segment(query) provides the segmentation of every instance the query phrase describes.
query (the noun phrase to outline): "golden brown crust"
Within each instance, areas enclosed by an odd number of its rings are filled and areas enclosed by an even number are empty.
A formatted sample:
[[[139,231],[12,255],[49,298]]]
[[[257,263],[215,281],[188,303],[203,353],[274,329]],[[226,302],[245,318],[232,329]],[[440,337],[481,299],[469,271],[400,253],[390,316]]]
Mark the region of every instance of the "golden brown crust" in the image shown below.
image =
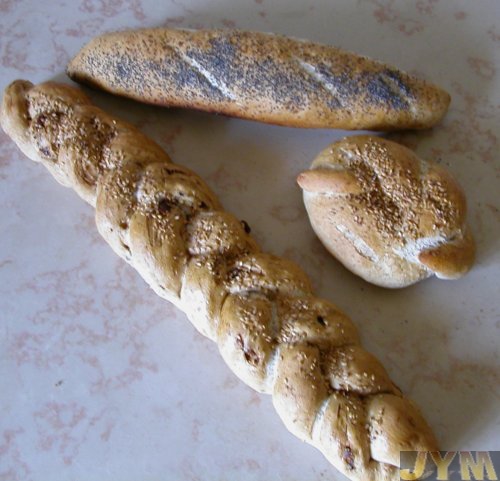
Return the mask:
[[[446,112],[450,101],[449,95],[440,88],[376,61],[333,47],[266,33],[231,30],[182,30],[158,28],[117,32],[97,37],[84,47],[69,64],[67,71],[74,80],[141,101],[160,105],[192,108],[275,124],[299,127],[383,130],[428,128],[437,123]]]
[[[470,230],[466,228],[465,233],[459,238],[446,244],[443,244],[434,249],[423,251],[419,254],[418,258],[420,262],[434,272],[437,277],[444,279],[456,279],[462,277],[470,268],[473,265],[475,257],[475,243]]]
[[[72,87],[43,84],[35,86],[25,82],[15,82],[6,89],[0,114],[1,125],[20,147],[42,163],[96,207],[96,220],[99,231],[116,252],[134,266],[157,293],[182,308],[199,331],[216,341],[223,357],[234,373],[256,390],[271,394],[278,414],[291,432],[320,449],[335,466],[354,481],[399,480],[398,462],[400,449],[438,450],[436,440],[416,407],[394,386],[382,365],[361,347],[356,329],[351,320],[331,303],[314,296],[307,276],[292,262],[261,252],[244,224],[222,209],[216,197],[195,173],[173,163],[157,145],[132,126],[103,113]],[[62,119],[60,123],[39,122],[51,116]],[[95,137],[97,131],[107,134]]]
[[[360,194],[362,190],[361,185],[353,174],[343,170],[321,169],[316,169],[303,172],[297,177],[297,182],[302,189],[309,192],[320,193],[351,194]]]
[[[464,193],[448,171],[437,165],[425,162],[404,146],[378,137],[370,136],[352,136],[330,145],[313,161],[311,170],[301,173],[297,180],[304,193],[304,200],[313,229],[328,250],[348,268],[368,281],[384,287],[404,287],[434,274],[441,278],[453,279],[464,275],[472,266],[474,259],[474,242],[466,224],[466,203]]]

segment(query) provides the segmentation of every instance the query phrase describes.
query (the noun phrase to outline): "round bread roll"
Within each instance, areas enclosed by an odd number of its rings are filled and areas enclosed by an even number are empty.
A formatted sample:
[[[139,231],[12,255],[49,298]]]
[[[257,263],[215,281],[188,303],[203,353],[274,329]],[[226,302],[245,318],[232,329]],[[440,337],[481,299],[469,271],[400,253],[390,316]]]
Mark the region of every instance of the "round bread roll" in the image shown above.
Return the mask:
[[[474,240],[466,223],[466,201],[463,191],[450,174],[440,166],[420,159],[414,152],[399,144],[379,137],[363,135],[344,138],[323,150],[311,165],[311,169],[300,174],[297,181],[303,191],[303,197],[312,227],[325,247],[347,268],[367,281],[383,287],[396,288],[408,286],[434,274],[441,279],[456,279],[465,274],[473,265],[475,250]]]

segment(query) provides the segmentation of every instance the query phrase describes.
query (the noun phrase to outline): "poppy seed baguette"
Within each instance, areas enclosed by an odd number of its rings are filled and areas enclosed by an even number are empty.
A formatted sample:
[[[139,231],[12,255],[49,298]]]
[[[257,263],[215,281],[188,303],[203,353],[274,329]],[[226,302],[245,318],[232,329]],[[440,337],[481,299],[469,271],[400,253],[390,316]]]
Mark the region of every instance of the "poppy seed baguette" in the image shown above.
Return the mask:
[[[85,46],[70,63],[67,69],[68,75],[76,81],[143,102],[166,106],[191,108],[274,124],[296,127],[383,130],[428,128],[439,122],[446,112],[450,101],[449,95],[438,87],[379,62],[334,47],[267,33],[232,30],[191,30],[158,28],[116,32],[97,37]]]

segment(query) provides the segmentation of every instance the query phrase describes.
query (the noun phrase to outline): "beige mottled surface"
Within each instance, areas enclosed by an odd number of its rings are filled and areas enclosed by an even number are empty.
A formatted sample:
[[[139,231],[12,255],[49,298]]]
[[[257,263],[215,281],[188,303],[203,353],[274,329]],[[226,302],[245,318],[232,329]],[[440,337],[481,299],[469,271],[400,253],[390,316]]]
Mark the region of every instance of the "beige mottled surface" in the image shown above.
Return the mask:
[[[295,178],[326,145],[346,134],[338,131],[301,131],[189,112],[163,110],[92,93],[98,105],[135,123],[164,146],[176,161],[199,172],[231,211],[248,222],[264,249],[296,260],[314,279],[317,291],[350,314],[361,331],[364,344],[381,359],[399,386],[418,402],[445,449],[498,449],[499,396],[498,236],[500,217],[498,199],[500,104],[500,14],[498,2],[392,1],[263,1],[160,2],[133,0],[84,0],[63,4],[8,0],[0,3],[0,89],[19,76],[35,82],[61,77],[67,61],[91,36],[124,27],[155,26],[214,27],[229,26],[279,32],[335,45],[366,54],[431,79],[449,91],[454,99],[444,123],[432,132],[400,134],[396,137],[426,157],[446,165],[462,184],[469,200],[470,222],[478,244],[477,266],[460,282],[429,280],[397,293],[370,286],[345,270],[327,254],[310,229]],[[0,373],[5,387],[0,395],[0,480],[167,479],[198,480],[306,480],[341,479],[319,452],[290,436],[272,410],[270,399],[255,394],[226,369],[214,345],[201,337],[178,310],[156,296],[130,267],[111,254],[94,227],[93,212],[73,193],[58,186],[42,168],[32,163],[0,132],[0,320]]]

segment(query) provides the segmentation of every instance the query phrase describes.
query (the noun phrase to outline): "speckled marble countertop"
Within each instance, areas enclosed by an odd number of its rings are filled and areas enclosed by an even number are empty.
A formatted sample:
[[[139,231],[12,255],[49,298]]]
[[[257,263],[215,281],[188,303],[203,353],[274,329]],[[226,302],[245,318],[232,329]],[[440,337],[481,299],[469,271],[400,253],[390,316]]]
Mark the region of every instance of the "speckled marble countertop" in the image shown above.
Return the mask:
[[[499,1],[291,0],[168,0],[77,0],[41,1],[0,0],[0,89],[18,77],[35,81],[64,78],[65,64],[89,38],[106,31],[138,26],[233,27],[272,31],[332,44],[379,59],[437,82],[452,94],[452,105],[444,122],[432,131],[392,136],[417,150],[420,155],[447,165],[463,186],[468,196],[470,221],[478,242],[477,265],[462,281],[449,282],[433,279],[404,290],[390,291],[370,286],[345,270],[326,253],[311,231],[294,178],[327,144],[343,136],[345,132],[294,130],[193,112],[149,107],[91,92],[98,105],[138,125],[166,148],[174,159],[203,175],[228,209],[249,223],[265,250],[294,259],[312,276],[318,294],[333,301],[350,314],[361,331],[364,344],[382,360],[399,386],[419,404],[445,449],[499,449],[499,271],[500,5]],[[60,187],[42,167],[26,160],[4,133],[0,133],[0,480],[4,481],[261,480],[313,481],[343,479],[314,448],[300,442],[287,432],[274,412],[270,398],[256,394],[239,382],[223,363],[214,344],[198,335],[182,313],[156,296],[132,269],[115,257],[95,229],[92,210],[72,192]]]

